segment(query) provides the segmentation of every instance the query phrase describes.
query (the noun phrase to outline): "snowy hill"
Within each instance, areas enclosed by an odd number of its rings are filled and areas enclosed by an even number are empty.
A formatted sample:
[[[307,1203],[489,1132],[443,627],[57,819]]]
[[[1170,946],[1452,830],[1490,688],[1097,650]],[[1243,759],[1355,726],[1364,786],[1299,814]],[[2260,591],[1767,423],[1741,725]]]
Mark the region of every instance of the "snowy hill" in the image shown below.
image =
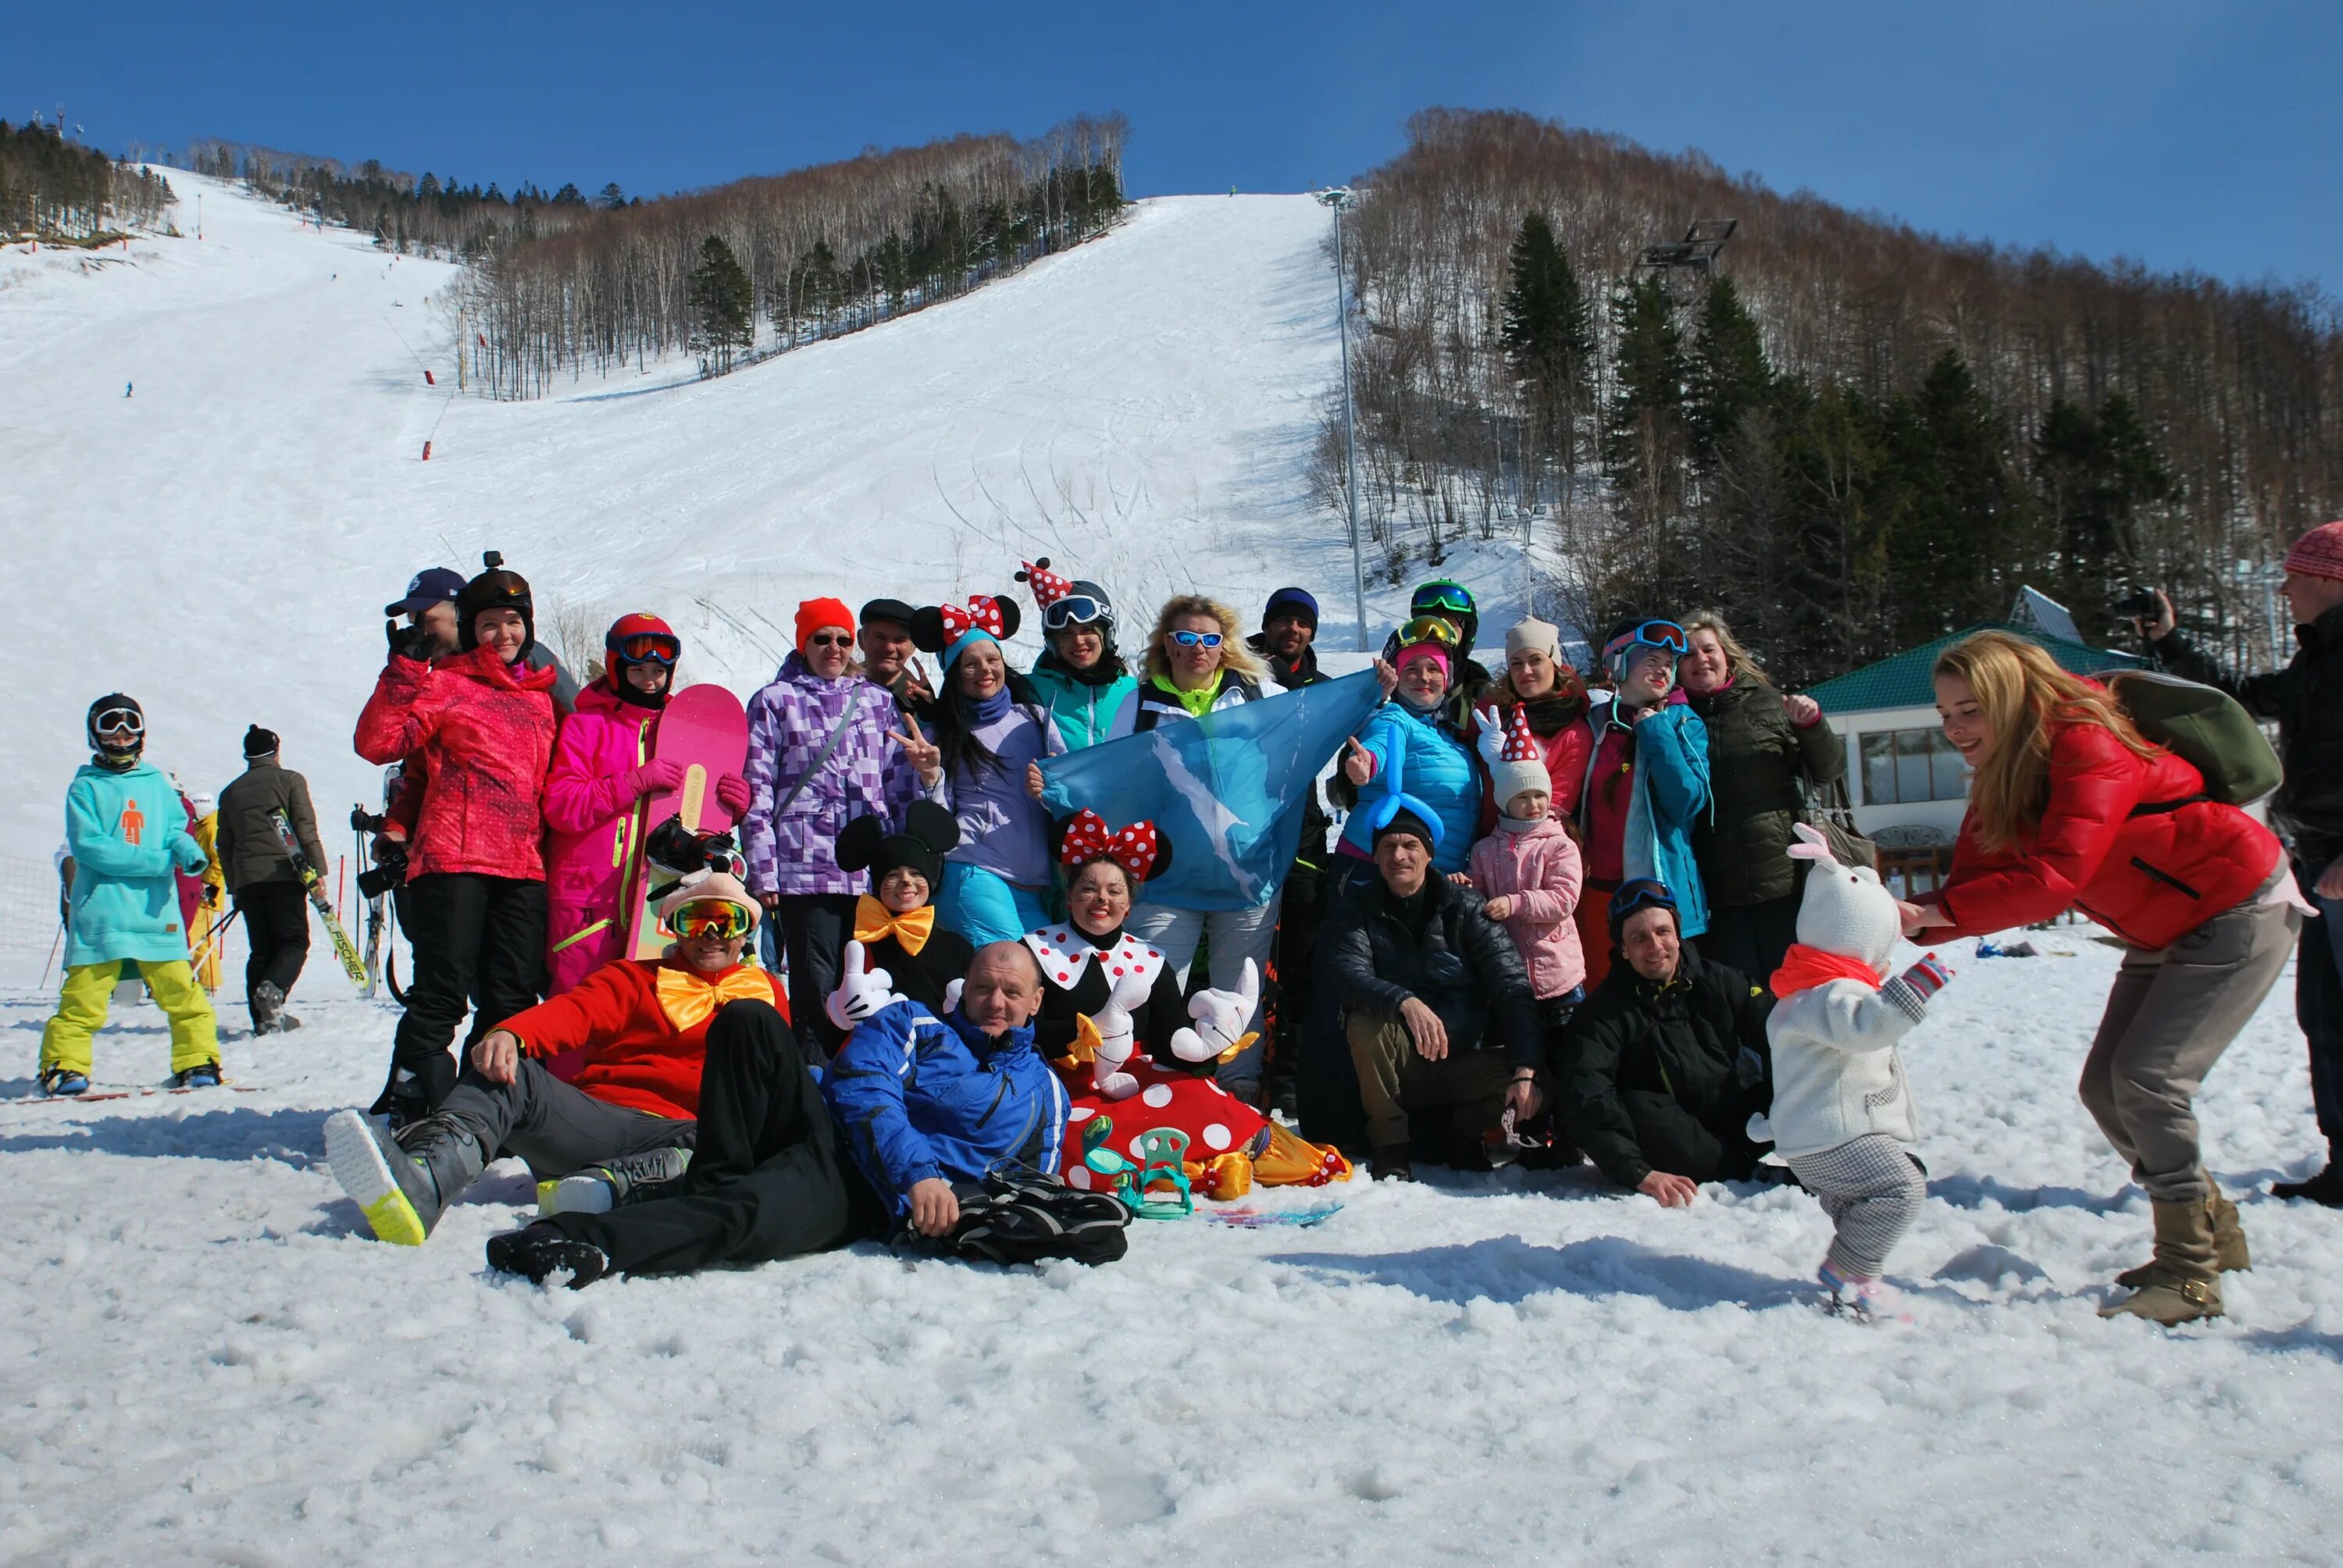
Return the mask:
[[[2206,1158],[2242,1205],[2258,1266],[2225,1284],[2229,1318],[2173,1333],[2093,1317],[2111,1272],[2146,1256],[2148,1204],[2076,1102],[2072,1086],[2117,959],[2081,925],[2036,934],[2036,960],[1946,955],[1960,973],[1906,1044],[1931,1198],[1889,1268],[1917,1323],[1865,1332],[1806,1304],[1830,1224],[1798,1191],[1714,1186],[1681,1212],[1604,1189],[1590,1170],[1257,1194],[1262,1210],[1345,1205],[1313,1231],[1143,1223],[1118,1265],[1002,1271],[899,1259],[877,1245],[755,1271],[548,1292],[482,1272],[482,1240],[519,1221],[534,1195],[517,1164],[499,1166],[415,1252],[377,1244],[322,1165],[322,1118],[378,1088],[394,1011],[352,1000],[319,942],[295,1000],[305,1030],[256,1042],[224,1004],[226,1091],[61,1103],[31,1100],[50,913],[44,870],[9,891],[7,916],[37,944],[0,959],[0,1559],[45,1562],[646,1561],[1470,1563],[2329,1559],[2343,1514],[2343,1462],[2328,1434],[2343,1386],[2343,1236],[2334,1214],[2257,1195],[2318,1147],[2288,976],[2206,1085]],[[0,857],[45,865],[90,697],[119,686],[146,701],[156,759],[216,788],[249,721],[277,728],[329,819],[374,788],[348,732],[381,658],[377,612],[414,568],[500,549],[534,582],[547,622],[655,608],[685,631],[691,673],[747,691],[769,672],[799,597],[1006,589],[1018,555],[1044,553],[1105,580],[1137,620],[1172,586],[1222,590],[1248,608],[1287,579],[1318,588],[1337,645],[1349,568],[1336,525],[1303,503],[1300,468],[1336,364],[1322,213],[1303,197],[1146,202],[1120,232],[950,305],[702,385],[677,364],[528,406],[448,399],[420,373],[449,364],[449,327],[427,302],[452,276],[175,172],[207,236],[105,253],[0,253],[0,484],[15,638],[0,702]],[[160,1016],[138,1006],[96,1044],[100,1090],[152,1085],[166,1070]],[[1502,588],[1494,556],[1461,574]]]
[[[537,588],[540,619],[592,628],[635,608],[666,614],[688,638],[688,675],[751,692],[779,662],[799,598],[1009,590],[1019,556],[1046,554],[1108,584],[1131,618],[1190,587],[1228,594],[1247,610],[1288,579],[1347,604],[1350,565],[1339,524],[1304,501],[1302,464],[1338,367],[1324,210],[1302,196],[1180,198],[1141,203],[1121,230],[953,303],[701,384],[683,360],[531,404],[494,404],[424,385],[424,366],[452,384],[452,325],[431,299],[455,275],[445,264],[382,257],[361,235],[314,229],[223,183],[175,172],[185,230],[202,193],[206,238],[135,241],[128,252],[0,254],[0,454],[21,633],[59,654],[64,677],[0,686],[0,854],[45,856],[89,699],[118,687],[147,704],[156,759],[212,788],[234,774],[246,722],[276,728],[327,808],[369,797],[371,776],[348,752],[348,728],[381,660],[378,609],[427,564],[476,570],[481,548],[498,548]],[[1375,608],[1386,619],[1404,608],[1394,589]]]

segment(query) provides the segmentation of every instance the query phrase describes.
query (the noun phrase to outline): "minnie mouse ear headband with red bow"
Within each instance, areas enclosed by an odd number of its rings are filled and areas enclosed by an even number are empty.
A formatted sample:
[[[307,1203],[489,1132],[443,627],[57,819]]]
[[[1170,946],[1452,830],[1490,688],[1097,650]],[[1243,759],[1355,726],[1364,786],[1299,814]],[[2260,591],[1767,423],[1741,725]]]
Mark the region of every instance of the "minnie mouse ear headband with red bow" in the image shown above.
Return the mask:
[[[1094,861],[1104,860],[1121,866],[1136,884],[1163,874],[1171,863],[1172,846],[1151,820],[1140,819],[1117,831],[1094,811],[1085,808],[1063,821],[1060,828],[1059,860],[1071,871]]]
[[[949,603],[916,610],[910,629],[915,645],[925,651],[940,654],[947,669],[978,639],[998,642],[1015,635],[1021,624],[1021,615],[1016,603],[1005,596],[971,595],[965,605]]]

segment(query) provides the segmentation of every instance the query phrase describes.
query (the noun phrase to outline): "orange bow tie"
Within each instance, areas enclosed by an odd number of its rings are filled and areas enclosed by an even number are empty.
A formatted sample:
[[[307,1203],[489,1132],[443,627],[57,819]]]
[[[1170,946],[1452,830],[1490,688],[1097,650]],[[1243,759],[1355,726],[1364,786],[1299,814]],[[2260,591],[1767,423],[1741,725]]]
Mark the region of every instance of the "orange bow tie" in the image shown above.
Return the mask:
[[[934,928],[935,910],[930,904],[900,916],[894,915],[878,899],[867,894],[859,897],[852,940],[869,945],[893,936],[905,953],[916,958],[930,938]]]
[[[663,1013],[676,1031],[686,1032],[708,1020],[720,1007],[735,1000],[773,1000],[772,985],[763,971],[745,965],[737,966],[712,979],[679,964],[667,963],[659,968],[658,998]]]

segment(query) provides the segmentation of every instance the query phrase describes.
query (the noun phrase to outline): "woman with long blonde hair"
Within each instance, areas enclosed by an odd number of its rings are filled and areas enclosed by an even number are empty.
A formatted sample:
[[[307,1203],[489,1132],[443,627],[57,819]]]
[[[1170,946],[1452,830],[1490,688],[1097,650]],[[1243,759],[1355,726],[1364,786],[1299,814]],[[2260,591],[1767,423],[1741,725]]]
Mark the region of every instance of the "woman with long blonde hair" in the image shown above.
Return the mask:
[[[1905,908],[1905,931],[1916,940],[1980,935],[2048,920],[2073,906],[2123,940],[2127,950],[2084,1068],[2078,1091],[2088,1111],[2154,1201],[2155,1260],[2117,1277],[2133,1293],[2100,1310],[2172,1324],[2222,1313],[2219,1271],[2250,1266],[2236,1207],[2220,1194],[2203,1166],[2193,1101],[2200,1082],[2276,982],[2300,923],[2277,838],[2241,809],[2210,799],[2197,768],[2147,739],[2105,687],[2065,672],[2040,646],[2003,632],[1979,632],[1945,650],[1935,664],[1936,701],[1946,735],[1974,769],[1969,802],[1946,885]]]
[[[1139,689],[1124,701],[1108,734],[1114,739],[1203,717],[1277,691],[1263,662],[1244,642],[1242,620],[1232,607],[1202,595],[1180,595],[1165,602],[1145,648]],[[1185,974],[1200,944],[1209,939],[1210,986],[1216,990],[1238,992],[1246,960],[1266,970],[1276,930],[1282,895],[1273,895],[1265,903],[1252,909],[1203,910],[1175,908],[1149,899],[1133,907],[1125,926],[1130,934],[1162,953],[1172,968]],[[1252,1104],[1260,1104],[1266,1049],[1258,1040],[1218,1070],[1222,1088]]]

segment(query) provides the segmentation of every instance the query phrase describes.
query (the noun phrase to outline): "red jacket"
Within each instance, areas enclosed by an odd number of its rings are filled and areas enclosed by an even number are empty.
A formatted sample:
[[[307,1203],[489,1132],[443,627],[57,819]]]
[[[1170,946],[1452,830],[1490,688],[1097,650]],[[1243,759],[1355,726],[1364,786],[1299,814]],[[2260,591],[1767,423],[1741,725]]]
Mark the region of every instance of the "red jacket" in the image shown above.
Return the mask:
[[[542,1058],[583,1050],[583,1062],[570,1081],[578,1089],[607,1102],[663,1117],[697,1119],[707,1030],[717,1009],[731,999],[769,1000],[786,1020],[789,1011],[783,985],[768,971],[743,965],[705,977],[676,960],[643,960],[620,959],[606,964],[569,990],[511,1017],[501,1027],[518,1037],[527,1054]],[[672,971],[669,1000],[661,1000],[661,971]],[[671,1007],[699,1014],[681,1028]]]
[[[2048,800],[2037,830],[2023,851],[1987,852],[1975,841],[1975,807],[1961,827],[1950,874],[1941,892],[1917,900],[1936,903],[1955,922],[1934,934],[1969,937],[2041,921],[2075,906],[2138,949],[2157,950],[2247,899],[2266,881],[2282,852],[2275,836],[2239,809],[2203,799],[2166,810],[2136,810],[2202,794],[2202,778],[2193,766],[2168,752],[2141,759],[2101,725],[2070,723],[2054,726]]]
[[[423,800],[411,847],[408,875],[461,872],[542,880],[542,803],[555,728],[552,668],[515,670],[485,646],[434,664],[393,656],[359,718],[354,743],[360,757],[379,766],[406,759],[410,774],[419,768]]]

